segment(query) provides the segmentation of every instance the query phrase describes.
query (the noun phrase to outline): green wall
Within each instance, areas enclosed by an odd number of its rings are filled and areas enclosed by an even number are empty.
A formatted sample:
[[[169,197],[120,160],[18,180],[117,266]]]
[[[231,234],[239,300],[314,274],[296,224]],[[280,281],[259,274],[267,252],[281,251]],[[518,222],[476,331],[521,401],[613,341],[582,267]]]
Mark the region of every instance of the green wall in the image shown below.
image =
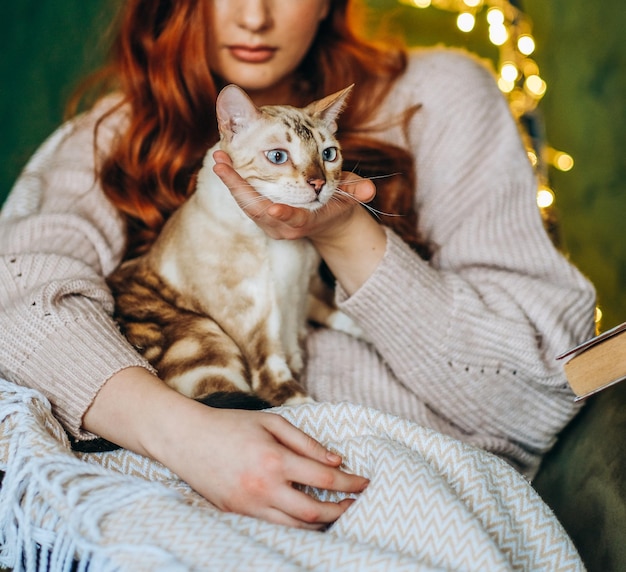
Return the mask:
[[[626,229],[626,45],[625,41],[626,17],[623,0],[604,0],[598,3],[587,0],[525,0],[525,6],[535,22],[535,31],[540,42],[538,59],[549,82],[549,89],[542,104],[551,143],[570,152],[576,160],[575,168],[569,173],[554,173],[553,178],[562,220],[562,230],[572,258],[596,285],[604,317],[602,325],[606,328],[626,320],[626,241],[623,234]]]
[[[553,173],[553,180],[565,243],[572,259],[596,284],[604,313],[603,328],[626,320],[626,300],[621,291],[626,284],[626,243],[621,236],[626,206],[626,115],[622,100],[626,94],[626,42],[622,42],[626,21],[623,0],[524,0],[524,5],[533,22],[538,45],[536,56],[549,89],[541,104],[550,143],[572,154],[576,161],[575,169],[567,173]],[[96,65],[103,52],[103,34],[116,0],[18,0],[4,5],[5,27],[0,39],[1,66],[0,105],[2,136],[0,140],[0,202],[5,197],[13,181],[30,154],[61,120],[66,99],[82,74]],[[453,14],[435,9],[419,10],[402,5],[396,0],[367,0],[374,13],[371,23],[385,21],[386,30],[406,35],[411,42],[464,44],[484,55],[493,56],[495,51],[485,43],[485,29],[480,27],[469,35],[455,31]]]
[[[1,132],[0,143],[0,203],[4,199],[19,172],[31,154],[43,140],[62,121],[66,101],[87,70],[93,69],[102,57],[104,45],[104,31],[108,26],[115,0],[17,0],[3,3],[5,22],[0,39],[0,117]]]

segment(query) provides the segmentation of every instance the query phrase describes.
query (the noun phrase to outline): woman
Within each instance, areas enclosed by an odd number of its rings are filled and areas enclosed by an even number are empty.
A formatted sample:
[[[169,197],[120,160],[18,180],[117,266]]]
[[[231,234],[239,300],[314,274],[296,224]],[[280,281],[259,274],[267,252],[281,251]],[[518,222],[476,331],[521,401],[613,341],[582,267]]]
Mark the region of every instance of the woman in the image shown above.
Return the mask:
[[[304,104],[355,82],[357,88],[340,122],[340,137],[349,164],[361,166],[363,175],[401,175],[377,181],[376,208],[391,214],[385,227],[352,200],[334,204],[314,215],[281,205],[244,206],[250,193],[221,153],[214,168],[249,215],[272,237],[309,237],[337,280],[337,300],[342,309],[358,321],[372,343],[366,344],[330,330],[316,330],[309,336],[306,384],[316,399],[356,401],[396,413],[504,457],[529,476],[556,435],[576,411],[555,354],[589,336],[593,325],[594,290],[549,243],[535,205],[536,184],[515,124],[487,69],[466,55],[440,50],[406,55],[374,47],[356,38],[349,27],[348,0],[160,0],[128,0],[124,5],[114,56],[106,74],[118,91],[60,130],[29,164],[4,208],[1,228],[1,371],[8,380],[43,391],[67,430],[80,441],[97,435],[162,462],[219,508],[313,530],[337,519],[351,503],[317,501],[291,486],[296,483],[350,493],[363,491],[368,480],[340,471],[341,459],[275,414],[209,409],[168,389],[120,335],[111,318],[112,300],[103,280],[124,258],[145,250],[171,212],[187,197],[205,150],[217,139],[214,104],[220,86],[233,82],[244,88],[256,103]],[[374,184],[347,173],[344,188],[362,202],[373,199]],[[37,197],[35,205],[21,203],[26,194]]]

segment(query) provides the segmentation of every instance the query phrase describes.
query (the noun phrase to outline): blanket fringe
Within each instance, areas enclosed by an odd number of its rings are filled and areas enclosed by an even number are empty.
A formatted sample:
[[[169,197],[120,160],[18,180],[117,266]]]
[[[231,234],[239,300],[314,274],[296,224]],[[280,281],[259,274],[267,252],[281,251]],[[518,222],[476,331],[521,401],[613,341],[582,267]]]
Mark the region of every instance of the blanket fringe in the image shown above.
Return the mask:
[[[67,438],[59,426],[32,423],[32,407],[50,410],[50,406],[40,394],[19,388],[0,380],[0,391],[4,392],[0,406],[0,434],[11,435],[1,468],[5,473],[0,492],[0,564],[15,571],[42,572],[53,570],[57,572],[96,570],[104,572],[119,570],[119,566],[110,559],[109,550],[97,542],[101,539],[101,524],[104,518],[136,500],[154,494],[154,487],[159,487],[159,494],[176,494],[155,483],[150,483],[140,478],[130,476],[124,488],[119,486],[119,476],[113,475],[100,466],[84,463],[70,454]],[[172,555],[153,546],[115,544],[115,553],[125,552],[146,558],[147,553],[154,551],[155,560],[163,563],[172,559]],[[39,457],[33,455],[33,441],[45,443],[45,452]],[[175,570],[181,568],[173,561],[166,569]],[[50,456],[51,447],[57,448],[59,454]]]

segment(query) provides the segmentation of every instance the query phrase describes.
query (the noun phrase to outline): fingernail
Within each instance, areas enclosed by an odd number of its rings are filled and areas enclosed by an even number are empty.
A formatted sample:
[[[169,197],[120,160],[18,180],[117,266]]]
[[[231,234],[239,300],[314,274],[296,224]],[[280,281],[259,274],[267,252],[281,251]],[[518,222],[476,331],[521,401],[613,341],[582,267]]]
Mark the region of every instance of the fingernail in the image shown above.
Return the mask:
[[[332,463],[340,463],[342,460],[341,456],[332,452],[328,451],[327,450],[326,456],[327,460]]]
[[[363,492],[369,485],[370,484],[370,480],[368,479],[367,478],[364,484],[360,490],[359,492]]]

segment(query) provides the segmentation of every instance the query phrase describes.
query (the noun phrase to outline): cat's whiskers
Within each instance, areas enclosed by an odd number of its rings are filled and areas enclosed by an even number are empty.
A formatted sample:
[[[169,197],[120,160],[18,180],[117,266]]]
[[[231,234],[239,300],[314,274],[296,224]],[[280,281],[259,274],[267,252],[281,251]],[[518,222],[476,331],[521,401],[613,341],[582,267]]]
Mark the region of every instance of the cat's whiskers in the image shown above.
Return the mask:
[[[373,176],[369,177],[360,177],[361,179],[372,180],[378,179],[389,178],[395,176],[401,175],[400,171],[395,173],[392,173],[384,175]],[[342,184],[345,185],[355,184],[359,182],[359,180],[355,180],[353,181],[343,181]],[[356,174],[356,170],[352,170],[351,173]]]
[[[270,202],[259,214],[264,214],[275,202],[271,199],[263,194],[263,185],[258,182],[253,186],[246,182],[241,184],[231,187],[232,192],[242,189],[252,189],[252,193],[243,200],[239,199],[240,205],[243,209],[253,207],[259,203]],[[367,203],[358,199],[352,194],[340,188],[336,187],[332,196],[330,197],[329,202],[333,200],[339,200],[338,195],[348,198],[355,201],[365,208],[374,216],[380,220],[380,216],[395,217],[405,216],[404,215],[395,213],[389,213],[376,209]],[[391,177],[400,173],[393,173],[386,175],[367,177],[368,180],[372,180]],[[348,181],[341,181],[343,187],[359,183],[363,178],[358,180]],[[271,189],[271,184],[267,186]]]
[[[360,200],[350,193],[338,188],[335,191],[335,192],[331,198],[331,200],[339,200],[337,196],[338,195],[351,199],[358,203],[370,212],[374,216],[379,220],[381,216],[396,217],[404,216],[401,214],[393,213],[389,213],[376,209],[367,203]]]
[[[238,201],[243,209],[253,206],[258,203],[263,203],[269,200],[271,204],[266,207],[263,211],[263,214],[273,203],[273,201],[258,191],[263,188],[257,184],[254,188],[249,183],[245,182],[244,183],[230,187],[230,191],[236,192],[242,189],[246,189],[251,191],[247,196],[238,198]]]
[[[263,192],[265,187],[271,191],[276,189],[276,184],[269,184],[265,185],[261,182],[256,181],[252,186],[250,183],[243,183],[238,186],[231,187],[231,190],[236,191],[242,188],[248,188],[252,187],[252,193],[244,199],[239,199],[240,206],[245,209],[258,203],[269,202],[264,210],[262,210],[260,214],[264,214],[273,204],[285,204],[297,208],[301,208],[309,210],[309,204],[296,204],[286,201],[275,200],[271,198]]]
[[[348,197],[356,201],[369,211],[378,219],[380,219],[379,215],[391,217],[400,217],[405,215],[394,213],[389,213],[378,210],[366,203],[358,199],[353,195],[338,188],[335,191],[336,194],[340,194]],[[362,180],[364,179],[372,181],[378,179],[388,178],[402,174],[398,172],[383,175],[367,177],[360,177],[360,179],[349,181],[342,181],[342,186],[356,185]],[[351,172],[355,175],[358,164]]]
[[[259,214],[266,214],[267,210],[275,203],[263,196],[256,196],[252,197],[246,201],[241,201],[240,206],[245,210],[258,204],[262,204],[266,202],[264,201],[269,201],[269,204],[266,205],[261,209]]]

